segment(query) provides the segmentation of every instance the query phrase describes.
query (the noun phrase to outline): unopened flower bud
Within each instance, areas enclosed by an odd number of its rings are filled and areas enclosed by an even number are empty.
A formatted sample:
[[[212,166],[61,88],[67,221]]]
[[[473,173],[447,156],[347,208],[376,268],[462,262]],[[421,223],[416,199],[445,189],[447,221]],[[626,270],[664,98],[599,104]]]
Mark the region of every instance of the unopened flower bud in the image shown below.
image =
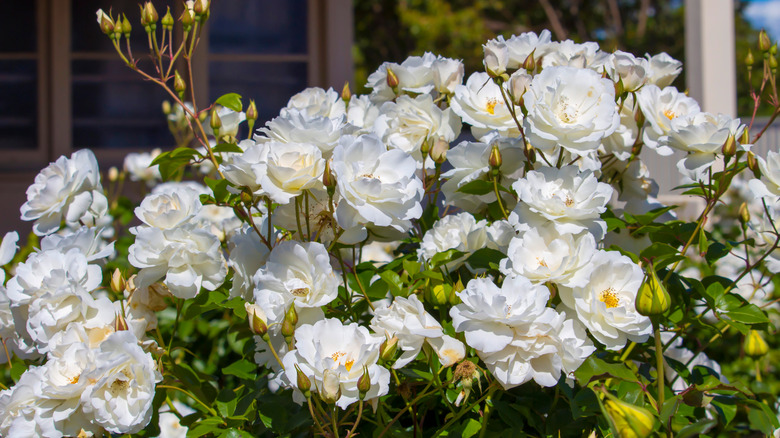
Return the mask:
[[[349,86],[349,82],[347,81],[342,88],[341,97],[344,102],[347,103],[350,101],[352,94]]]
[[[171,114],[172,109],[171,105],[169,101],[166,100],[162,102],[162,110],[164,115],[167,115]]]
[[[118,332],[120,331],[124,331],[128,330],[128,325],[123,316],[121,315],[117,315],[114,322],[114,330]]]
[[[298,316],[297,311],[294,304],[291,304],[285,315],[284,320],[288,321],[294,326],[298,324],[298,320],[299,320]]]
[[[642,111],[640,110],[638,111],[637,111],[634,118],[636,122],[638,127],[642,127],[644,125],[645,121],[645,117]]]
[[[290,343],[294,334],[295,330],[295,325],[288,320],[284,319],[281,324],[281,333],[287,342]]]
[[[765,52],[769,50],[771,46],[771,41],[768,35],[764,29],[762,29],[759,34],[758,42],[759,50]]]
[[[624,83],[623,82],[622,78],[619,78],[617,82],[614,83],[615,93],[616,96],[622,96],[625,91]]]
[[[182,77],[179,73],[178,71],[175,72],[174,83],[174,89],[180,97],[181,98],[186,90],[186,86],[185,82]]]
[[[731,157],[736,154],[737,149],[735,136],[731,132],[727,138],[722,147],[722,152],[725,157]]]
[[[391,337],[393,338],[387,339],[381,344],[380,349],[380,357],[384,362],[390,362],[394,360],[398,345],[399,339],[395,336]]]
[[[532,72],[536,69],[536,64],[534,56],[535,48],[526,58],[523,63],[523,67],[526,71],[531,72]]]
[[[489,157],[488,164],[496,171],[502,164],[502,156],[497,144],[493,144]]]
[[[254,100],[250,100],[250,102],[246,112],[246,119],[249,121],[253,121],[257,120],[258,116],[256,105]]]
[[[115,24],[113,19],[108,15],[101,9],[96,12],[97,16],[97,21],[100,27],[102,32],[107,35],[111,35],[114,31]]]
[[[187,8],[185,8],[180,18],[184,31],[187,32],[191,29],[195,19],[193,13]]]
[[[776,42],[775,44],[771,45],[769,51],[770,54],[773,55],[777,55],[778,51],[777,44]]]
[[[747,156],[747,160],[748,168],[753,172],[755,179],[761,179],[761,171],[759,166],[758,161],[755,155],[752,151],[748,151]]]
[[[389,87],[395,91],[397,88],[399,84],[399,80],[396,74],[389,67],[386,69],[387,73],[386,80],[388,87]]]
[[[215,106],[211,111],[210,116],[209,126],[213,131],[215,137],[219,138],[219,131],[222,126],[222,123]]]
[[[309,378],[303,372],[300,368],[297,363],[294,366],[296,370],[297,378],[297,385],[298,389],[302,392],[307,399],[309,398],[311,394],[310,389],[311,391],[311,382]]]
[[[758,358],[768,353],[768,345],[758,330],[750,330],[748,334],[745,339],[743,346],[745,354],[753,358]]]
[[[116,268],[113,273],[110,282],[110,287],[113,292],[117,294],[123,293],[125,289],[126,282],[120,270]]]
[[[745,63],[750,69],[754,64],[755,62],[754,57],[751,50],[750,49],[746,57],[745,58]]]
[[[420,150],[423,157],[427,155],[428,155],[429,152],[431,148],[431,140],[430,138],[426,138],[421,145]]]
[[[369,372],[367,366],[363,365],[363,373],[357,382],[357,388],[359,392],[359,397],[361,400],[364,399],[371,387],[371,381]]]
[[[523,97],[531,84],[532,78],[529,74],[521,70],[518,70],[511,75],[509,81],[509,89],[514,105],[523,106]]]
[[[489,40],[483,47],[484,56],[483,63],[486,71],[489,76],[494,79],[500,77],[505,74],[508,62],[508,51],[506,46],[504,43],[497,40]]]
[[[115,38],[117,39],[121,37],[123,32],[123,24],[122,26],[123,20],[119,17],[117,17],[117,19],[115,23],[113,31],[114,37]]]
[[[159,19],[159,16],[151,1],[147,1],[141,8],[141,22],[144,26],[148,26],[155,25]]]
[[[246,205],[253,205],[254,199],[253,194],[249,191],[250,190],[246,188],[241,192],[240,197],[241,201]]]
[[[654,268],[651,264],[647,269],[645,281],[641,286],[638,293],[635,304],[636,309],[641,315],[648,316],[658,315],[663,313],[670,307],[671,299],[667,291],[663,285],[659,280]]]
[[[527,158],[528,161],[532,164],[536,163],[536,155],[535,148],[528,142],[526,142],[525,154]]]
[[[247,312],[247,318],[251,331],[262,338],[268,331],[266,315],[262,308],[256,304],[248,303],[245,303],[245,308]]]
[[[326,188],[326,189],[330,189],[335,188],[336,184],[336,180],[335,176],[332,172],[331,167],[331,159],[325,161],[325,168],[323,172],[322,180],[323,184]]]
[[[434,144],[430,151],[430,156],[433,161],[438,164],[442,164],[446,160],[446,156],[449,149],[449,143],[445,140],[443,138],[439,138]]]
[[[740,222],[741,222],[743,226],[749,223],[751,218],[749,210],[746,202],[743,202],[740,206],[739,210],[739,214]]]
[[[108,171],[108,178],[110,182],[116,182],[119,178],[119,173],[118,169],[114,166],[112,166]]]
[[[320,398],[327,404],[334,404],[341,398],[341,388],[339,376],[331,369],[325,369],[322,378],[322,388],[319,389]]]
[[[771,55],[769,58],[769,66],[772,71],[773,75],[776,74],[777,66],[778,68],[778,63],[775,55]]]
[[[210,2],[210,0],[195,0],[193,7],[193,12],[194,10],[195,14],[201,15],[208,14],[209,10]]]
[[[649,437],[653,431],[656,423],[655,416],[648,410],[642,407],[630,404],[608,394],[608,397],[604,404],[605,409],[615,426],[620,437],[633,437],[640,438]]]
[[[123,14],[122,25],[122,31],[125,37],[129,39],[130,35],[132,28],[131,22],[128,19],[125,14]]]
[[[174,20],[170,10],[169,6],[166,13],[162,19],[161,22],[162,25],[165,30],[172,30],[174,24]]]

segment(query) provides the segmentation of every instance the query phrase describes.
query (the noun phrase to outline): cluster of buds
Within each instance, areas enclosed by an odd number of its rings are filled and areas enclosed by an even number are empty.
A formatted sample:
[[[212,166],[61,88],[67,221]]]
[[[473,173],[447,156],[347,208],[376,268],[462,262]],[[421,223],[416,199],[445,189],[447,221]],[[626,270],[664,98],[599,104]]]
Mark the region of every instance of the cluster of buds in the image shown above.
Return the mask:
[[[116,19],[112,18],[110,14],[106,14],[101,8],[97,12],[97,21],[103,33],[107,35],[110,39],[119,40],[123,35],[127,38],[129,38],[132,29],[132,25],[123,13],[123,17],[117,16]]]

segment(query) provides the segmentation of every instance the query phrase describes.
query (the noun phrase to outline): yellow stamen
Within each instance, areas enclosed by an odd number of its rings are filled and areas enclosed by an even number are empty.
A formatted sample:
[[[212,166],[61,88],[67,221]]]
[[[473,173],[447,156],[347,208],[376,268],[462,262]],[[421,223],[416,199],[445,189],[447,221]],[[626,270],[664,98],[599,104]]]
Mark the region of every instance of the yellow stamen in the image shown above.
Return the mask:
[[[615,292],[614,288],[611,287],[601,292],[599,299],[600,301],[605,303],[607,308],[613,308],[619,306],[619,298]]]
[[[495,109],[495,108],[498,103],[497,99],[493,98],[489,98],[487,102],[486,109],[489,114],[494,115]]]
[[[668,109],[663,112],[663,114],[670,120],[671,120],[676,117],[676,114],[670,109]]]

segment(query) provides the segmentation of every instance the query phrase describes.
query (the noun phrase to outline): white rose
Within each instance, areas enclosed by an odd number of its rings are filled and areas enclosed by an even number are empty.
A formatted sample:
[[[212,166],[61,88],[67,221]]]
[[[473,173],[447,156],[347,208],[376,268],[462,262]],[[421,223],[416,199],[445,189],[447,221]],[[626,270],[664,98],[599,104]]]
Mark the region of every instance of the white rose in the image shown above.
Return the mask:
[[[592,270],[588,283],[584,287],[560,288],[560,296],[563,304],[575,312],[578,318],[598,341],[605,345],[608,350],[620,350],[629,340],[640,343],[645,342],[652,332],[652,325],[649,318],[638,313],[635,307],[635,300],[644,277],[641,268],[625,256],[616,251],[603,251],[599,250],[591,260]]]
[[[614,154],[618,160],[626,161],[630,158],[632,150],[639,132],[636,120],[636,111],[638,110],[632,93],[622,103],[619,111],[620,123],[616,129],[611,135],[605,136],[602,143],[604,150],[607,154]]]
[[[495,378],[507,389],[520,385],[532,379],[542,386],[555,386],[562,374],[574,371],[570,366],[578,366],[585,357],[594,351],[584,333],[579,333],[571,324],[567,325],[565,316],[546,306],[550,291],[543,285],[532,285],[525,277],[506,277],[500,289],[488,278],[476,278],[468,282],[466,289],[457,294],[463,302],[451,308],[450,312],[455,330],[465,334],[466,343],[475,349]],[[566,352],[566,347],[578,346],[580,360],[573,360],[573,352]]]
[[[295,341],[296,349],[287,353],[282,360],[287,378],[296,389],[296,395],[299,400],[302,398],[297,390],[296,364],[312,383],[312,392],[322,392],[325,378],[329,375],[337,378],[337,384],[342,396],[336,401],[336,405],[344,409],[359,399],[357,384],[358,380],[363,374],[366,366],[370,379],[371,386],[364,399],[371,402],[375,407],[379,396],[388,394],[390,374],[388,370],[377,364],[380,346],[385,340],[385,336],[373,336],[366,328],[353,323],[346,325],[335,319],[324,319],[313,324],[298,327],[295,332]]]
[[[446,264],[446,269],[453,271],[463,264],[470,254],[477,250],[488,246],[489,242],[487,228],[487,221],[483,219],[478,222],[470,213],[462,212],[457,214],[445,216],[436,222],[431,230],[424,235],[417,253],[419,261],[430,260],[438,253],[453,249],[466,253],[461,257]]]
[[[477,142],[463,141],[448,151],[447,160],[452,168],[441,175],[444,180],[441,189],[448,203],[468,211],[475,211],[482,208],[488,204],[496,201],[496,195],[492,191],[483,195],[475,195],[457,191],[462,187],[475,180],[484,180],[489,181],[490,175],[489,157],[493,144],[497,144],[502,157],[502,162],[500,169],[502,177],[501,184],[506,188],[523,176],[525,157],[522,142],[517,139],[489,136],[487,142]],[[509,209],[515,203],[512,196],[501,196]]]
[[[0,412],[4,414],[0,418],[0,435],[7,437],[61,437],[62,433],[57,430],[55,425],[51,418],[42,418],[42,414],[46,412],[41,407],[42,400],[39,395],[43,380],[43,366],[32,366],[23,373],[15,385],[8,389],[0,391]]]
[[[621,123],[615,102],[614,85],[608,80],[603,78],[595,71],[562,66],[545,68],[541,73],[535,76],[528,91],[523,98],[528,112],[524,120],[526,137],[533,146],[548,154],[554,154],[559,146],[578,156],[597,150],[603,139],[613,133]]]
[[[4,236],[0,245],[0,266],[6,265],[11,262],[16,253],[18,247],[17,243],[19,239],[19,234],[15,231],[11,232],[7,232]],[[0,285],[5,283],[5,271],[0,268]]]
[[[115,255],[114,246],[114,242],[106,243],[101,236],[101,230],[84,226],[76,230],[60,234],[52,234],[45,237],[40,241],[40,251],[56,250],[60,252],[66,252],[75,248],[85,255],[88,262],[97,262],[107,258],[111,258]]]
[[[317,242],[305,242],[285,241],[274,247],[265,265],[256,272],[253,278],[255,285],[253,301],[263,309],[270,324],[281,323],[290,305],[295,305],[297,310],[304,308],[318,308],[331,302],[337,297],[339,281],[330,264],[330,257],[325,246]]]
[[[431,95],[425,94],[414,98],[407,96],[401,96],[394,102],[385,102],[380,109],[380,113],[374,124],[374,131],[388,146],[400,149],[411,155],[421,163],[425,158],[421,154],[420,149],[424,142],[431,144],[440,138],[449,143],[455,140],[460,133],[462,123],[450,108],[442,110],[435,104]]]
[[[453,94],[456,86],[462,84],[464,76],[464,66],[462,61],[453,59],[445,58],[440,56],[431,64],[433,82],[436,90],[442,94]]]
[[[686,177],[694,181],[699,180],[708,181],[706,174],[721,153],[724,144],[730,135],[738,139],[745,127],[740,123],[740,119],[734,119],[723,114],[715,115],[704,112],[700,112],[689,116],[674,118],[671,122],[671,128],[666,136],[661,138],[661,142],[675,149],[687,152],[687,156],[678,162],[677,166],[679,171]]]
[[[510,215],[510,221],[517,226],[530,223],[535,224],[545,221],[552,221],[557,231],[563,234],[570,233],[575,234],[587,230],[600,240],[606,232],[606,225],[599,217],[606,209],[606,205],[612,197],[613,189],[608,185],[599,181],[591,171],[580,172],[576,166],[565,166],[560,169],[545,167],[527,173],[525,178],[519,180],[512,185],[519,198],[518,204]]]
[[[594,42],[576,43],[571,40],[566,40],[561,42],[551,42],[547,47],[547,53],[542,59],[542,65],[543,69],[554,66],[568,66],[583,69],[587,68],[599,72],[607,61],[609,54],[600,50],[598,44]]]
[[[237,112],[229,108],[218,106],[217,107],[216,113],[221,122],[221,126],[219,129],[219,134],[220,138],[225,137],[225,136],[235,138],[238,132],[239,126],[240,123],[246,120],[245,112]],[[210,113],[203,122],[204,129],[207,135],[212,135],[214,134],[210,126]]]
[[[244,152],[240,154],[236,153],[228,155],[224,161],[220,164],[220,168],[226,179],[232,184],[238,187],[246,187],[253,193],[259,196],[264,195],[260,183],[260,177],[266,173],[266,148],[265,144],[257,144],[251,140],[244,140],[240,144]]]
[[[590,272],[589,263],[596,250],[596,243],[593,236],[589,233],[584,233],[578,236],[571,234],[560,234],[552,224],[544,226],[529,228],[510,241],[507,251],[507,258],[501,261],[500,268],[505,275],[521,275],[536,284],[551,282],[563,285],[584,285]]]
[[[398,84],[397,89],[403,91],[418,94],[427,94],[433,90],[432,64],[437,59],[435,55],[427,52],[422,56],[410,56],[400,64],[385,62],[374,72],[368,77],[366,86],[373,89],[370,97],[373,102],[380,103],[392,100],[396,97],[394,91],[387,85],[387,70],[389,69],[395,74],[398,79]]]
[[[496,77],[500,76],[506,72],[508,60],[508,53],[506,45],[503,40],[492,39],[482,46],[484,54],[483,63],[486,71],[490,77]]]
[[[81,397],[84,413],[93,416],[96,422],[112,433],[121,434],[138,432],[148,424],[152,415],[152,403],[155,393],[155,384],[163,379],[156,369],[155,359],[138,345],[138,341],[130,331],[119,331],[108,336],[100,345],[96,353],[95,370],[85,377],[96,380],[90,391],[85,391]]]
[[[646,54],[649,63],[648,74],[648,83],[654,84],[660,88],[669,87],[682,70],[682,63],[663,52],[652,56]]]
[[[130,230],[136,237],[135,243],[129,247],[128,261],[134,266],[141,269],[138,275],[138,287],[148,286],[164,277],[166,284],[174,296],[181,298],[193,298],[200,292],[201,286],[207,290],[214,290],[223,283],[227,270],[226,262],[222,253],[219,239],[211,233],[193,224],[186,224],[170,230],[165,230],[149,227],[137,227]]]
[[[615,83],[622,82],[624,92],[635,92],[644,85],[647,80],[647,73],[649,69],[649,63],[647,59],[635,57],[633,54],[618,50],[609,55],[608,59],[604,67],[607,74]]]
[[[232,268],[234,273],[232,287],[230,293],[230,297],[242,297],[245,301],[250,301],[252,297],[254,288],[254,283],[252,279],[254,273],[264,265],[270,253],[270,249],[265,245],[252,227],[246,225],[231,236],[228,245],[228,252],[229,256],[228,265]],[[264,228],[262,222],[259,227]]]
[[[396,297],[390,306],[377,308],[370,325],[371,329],[378,333],[385,333],[390,337],[396,336],[398,340],[398,348],[403,352],[393,365],[394,370],[403,367],[415,359],[420,352],[425,341],[429,342],[442,360],[442,366],[449,366],[465,358],[465,347],[458,341],[444,334],[441,324],[434,317],[427,313],[416,295],[412,294],[408,298]],[[445,352],[444,348],[437,348],[445,345],[445,341],[452,344],[445,350],[452,352],[448,354],[439,354],[439,351]],[[445,340],[441,338],[450,338],[450,340]]]
[[[350,98],[347,110],[347,119],[348,123],[359,129],[352,134],[357,135],[370,133],[373,127],[374,122],[379,115],[379,110],[380,106],[373,104],[367,95],[361,95],[359,96],[353,96]]]
[[[33,231],[39,235],[49,234],[60,228],[60,224],[63,219],[70,226],[75,226],[92,205],[94,193],[102,190],[97,162],[93,152],[87,149],[83,149],[75,152],[70,158],[61,157],[44,169],[35,177],[35,181],[27,190],[27,202],[21,206],[21,219],[29,221],[34,220]]]
[[[299,111],[306,116],[310,118],[321,117],[334,118],[343,116],[346,113],[345,104],[340,95],[330,87],[327,91],[318,87],[310,87],[294,95],[288,102],[286,108],[282,109],[282,113],[290,109],[294,109]]]
[[[673,150],[660,142],[661,137],[667,135],[671,129],[671,123],[675,118],[692,115],[700,112],[699,104],[692,98],[686,96],[673,87],[660,88],[649,83],[636,94],[637,101],[646,120],[643,135],[643,142],[660,155],[665,156],[671,155]]]
[[[472,126],[472,132],[478,139],[484,137],[490,130],[498,130],[504,137],[519,137],[519,130],[515,121],[506,105],[499,86],[494,83],[486,73],[477,72],[468,77],[465,85],[458,85],[455,89],[455,94],[450,103],[452,110],[462,118],[464,122]],[[516,106],[515,111],[518,121],[522,124],[522,110]]]
[[[323,117],[308,117],[300,111],[295,109],[289,109],[281,115],[266,123],[266,127],[259,129],[266,137],[255,136],[255,140],[259,143],[273,140],[286,143],[290,142],[315,144],[321,150],[323,158],[329,158],[333,149],[341,136],[354,132],[357,128],[347,123],[347,115],[333,118]]]
[[[325,161],[319,148],[313,144],[299,143],[283,143],[271,141],[265,144],[265,173],[258,175],[262,189],[274,202],[282,204],[290,203],[291,199],[310,189],[322,187],[321,177],[325,168]]]
[[[146,225],[163,230],[170,230],[189,222],[199,213],[202,206],[197,191],[183,185],[176,186],[165,186],[172,188],[168,190],[162,190],[156,191],[146,196],[134,211],[136,216]]]
[[[374,135],[364,135],[356,138],[345,136],[340,141],[333,154],[332,169],[336,177],[338,191],[342,198],[336,209],[335,218],[341,227],[348,229],[358,226],[389,227],[399,232],[407,232],[411,227],[411,220],[419,218],[422,213],[423,184],[415,174],[417,166],[414,158],[402,150],[396,149],[387,150],[386,146]],[[365,239],[365,230],[354,237],[360,241]]]
[[[143,181],[150,186],[162,179],[158,165],[151,166],[152,161],[161,153],[161,149],[155,149],[149,152],[130,153],[125,157],[123,166],[125,171],[129,173],[131,181]]]
[[[761,179],[751,179],[748,184],[750,190],[754,193],[756,197],[765,198],[769,200],[773,200],[780,196],[780,153],[769,150],[766,159],[756,155],[761,173]]]
[[[551,40],[551,34],[549,30],[545,29],[538,34],[531,32],[525,32],[518,35],[513,35],[505,42],[508,52],[508,68],[513,69],[518,69],[522,67],[526,59],[533,53],[535,61],[541,59],[548,53]],[[504,37],[499,36],[499,41]]]

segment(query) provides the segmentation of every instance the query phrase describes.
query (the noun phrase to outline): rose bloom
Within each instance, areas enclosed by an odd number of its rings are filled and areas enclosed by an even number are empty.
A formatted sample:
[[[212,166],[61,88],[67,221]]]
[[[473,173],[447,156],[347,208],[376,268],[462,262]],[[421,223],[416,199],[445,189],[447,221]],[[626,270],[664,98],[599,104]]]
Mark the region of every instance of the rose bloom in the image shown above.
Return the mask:
[[[290,98],[286,107],[282,109],[282,113],[290,109],[294,109],[299,111],[307,117],[312,118],[320,117],[335,118],[343,116],[346,112],[346,106],[340,95],[330,87],[327,91],[318,87],[310,87],[296,94]]]
[[[670,86],[672,83],[682,71],[682,63],[663,52],[652,56],[645,54],[648,61],[648,82],[662,88]]]
[[[38,236],[46,235],[58,230],[63,219],[70,226],[75,226],[90,209],[93,203],[101,197],[105,200],[100,183],[100,176],[96,158],[93,152],[87,149],[77,151],[69,158],[62,156],[43,170],[35,177],[35,182],[26,190],[27,200],[21,207],[21,220],[34,221],[33,230]]]
[[[694,181],[698,180],[707,181],[707,170],[711,168],[721,153],[724,144],[730,135],[738,139],[745,127],[740,123],[740,119],[734,119],[723,114],[715,115],[704,112],[700,112],[689,116],[674,118],[671,122],[671,128],[667,136],[660,138],[663,143],[675,149],[687,152],[687,156],[678,162],[677,166],[679,171],[686,177]]]
[[[637,101],[646,120],[643,135],[643,142],[660,155],[667,156],[673,153],[673,149],[661,142],[661,138],[669,133],[671,129],[671,123],[675,118],[692,115],[701,111],[698,103],[693,99],[686,96],[673,87],[660,88],[649,83],[636,94]]]
[[[399,149],[387,150],[386,146],[374,135],[364,135],[356,138],[347,136],[343,137],[333,154],[332,168],[337,181],[337,189],[342,198],[336,209],[335,217],[341,228],[348,229],[358,226],[389,227],[396,231],[403,233],[411,228],[411,219],[418,219],[422,213],[423,184],[415,174],[417,168],[416,161],[412,156]],[[367,235],[366,229],[361,229],[346,243],[353,243],[364,240]]]
[[[317,242],[305,242],[285,241],[274,247],[265,265],[254,274],[254,300],[263,310],[270,324],[281,323],[289,307],[294,304],[297,310],[304,308],[320,308],[337,298],[339,281],[330,264],[330,257],[325,246]]]
[[[647,72],[649,69],[649,61],[644,58],[638,58],[630,53],[617,50],[614,53],[610,54],[605,66],[606,73],[615,83],[622,82],[623,89],[627,92],[635,92],[645,84],[647,80]]]
[[[436,222],[431,230],[424,235],[417,252],[419,261],[430,260],[438,253],[453,249],[466,253],[461,257],[446,264],[446,269],[453,271],[463,264],[471,254],[479,249],[491,246],[495,249],[496,245],[490,245],[487,221],[483,220],[477,221],[470,213],[462,212],[457,214],[445,216]]]
[[[531,32],[525,32],[518,35],[514,35],[505,41],[508,53],[508,60],[507,67],[510,69],[520,69],[529,55],[533,53],[535,61],[541,59],[548,53],[551,40],[551,34],[549,30],[545,29],[538,34]],[[503,39],[503,36],[498,36],[499,41]]]
[[[543,285],[534,285],[522,276],[506,277],[500,288],[487,278],[476,278],[468,282],[465,290],[458,293],[462,303],[450,308],[454,329],[465,334],[466,343],[475,349],[495,378],[507,389],[520,385],[533,379],[539,385],[548,387],[556,385],[562,374],[573,372],[595,349],[578,323],[546,306],[550,291]]]
[[[503,259],[500,264],[501,272],[507,275],[521,275],[536,284],[551,282],[563,285],[584,285],[590,272],[589,263],[596,250],[596,243],[592,234],[586,233],[577,236],[572,234],[559,234],[552,224],[527,229],[511,240],[506,252],[507,258]]]
[[[510,221],[517,227],[523,228],[529,224],[539,224],[545,221],[551,221],[557,231],[562,234],[570,233],[575,234],[586,230],[594,234],[597,240],[601,239],[606,231],[606,225],[599,217],[606,209],[606,205],[611,198],[613,190],[609,185],[600,182],[591,171],[580,172],[576,166],[565,166],[560,168],[543,167],[527,173],[525,178],[519,180],[512,185],[520,200],[510,215]]]
[[[638,110],[633,95],[629,94],[619,111],[620,123],[616,129],[611,135],[604,137],[602,144],[604,152],[614,154],[618,160],[626,161],[630,158],[632,149],[638,135],[639,131],[636,120],[636,113]]]
[[[502,177],[500,183],[506,188],[523,176],[525,157],[522,142],[516,139],[500,137],[488,136],[485,142],[477,142],[463,141],[448,151],[446,160],[453,167],[442,174],[443,183],[441,189],[448,203],[467,211],[475,211],[484,207],[488,204],[496,201],[496,194],[492,191],[483,195],[474,195],[458,191],[458,189],[475,180],[489,180],[490,174],[489,158],[493,143],[497,145],[502,156],[502,163],[499,169]],[[501,196],[507,208],[512,208],[515,202],[512,196]]]
[[[393,365],[394,370],[403,367],[415,359],[422,349],[423,344],[427,341],[440,358],[440,363],[445,367],[453,365],[465,357],[465,348],[461,342],[445,334],[440,323],[435,318],[425,311],[423,304],[419,300],[413,293],[409,298],[396,297],[391,305],[387,307],[378,307],[370,325],[371,329],[378,333],[385,333],[390,339],[395,335],[398,339],[398,348],[403,352]]]
[[[267,260],[271,250],[264,244],[251,226],[246,224],[231,236],[228,243],[228,252],[229,256],[228,265],[232,268],[234,273],[232,285],[230,293],[230,297],[241,297],[246,301],[251,301],[254,288],[254,283],[252,279],[254,273],[264,265]],[[262,221],[259,225],[259,230],[267,229],[267,227]]]
[[[322,187],[321,180],[325,165],[320,149],[314,145],[303,143],[283,143],[271,141],[265,144],[264,157],[266,171],[262,174],[258,175],[260,184],[264,192],[276,203],[286,204],[305,190]]]
[[[219,129],[219,137],[221,138],[226,136],[234,138],[237,135],[240,123],[246,120],[245,112],[237,112],[229,108],[217,106],[217,113],[222,125]],[[210,121],[211,117],[209,112],[209,115],[203,122],[204,129],[207,135],[214,135],[214,134],[210,126]]]
[[[125,171],[129,174],[132,181],[144,181],[148,186],[152,186],[158,181],[162,179],[158,165],[151,166],[152,161],[161,153],[161,149],[155,149],[149,152],[130,153],[126,155],[123,166]]]
[[[262,175],[266,174],[266,147],[264,143],[258,144],[251,140],[244,140],[238,145],[245,151],[241,153],[228,154],[220,165],[220,169],[224,175],[226,180],[232,184],[240,188],[245,187],[257,196],[261,196],[265,194],[261,187],[260,180]]]
[[[472,126],[472,133],[476,138],[481,139],[492,130],[497,130],[504,136],[519,137],[519,130],[515,121],[506,105],[499,86],[494,83],[485,72],[475,72],[467,80],[465,85],[458,85],[455,89],[455,93],[450,103],[452,110],[462,118],[464,122]],[[522,123],[522,112],[520,107],[514,107],[518,121]]]
[[[97,262],[101,264],[108,258],[113,257],[114,253],[114,242],[106,243],[101,236],[101,230],[93,227],[83,226],[75,230],[67,230],[67,231],[49,235],[41,239],[40,244],[40,252],[54,250],[65,253],[73,249],[78,249],[81,253],[85,255],[88,262]],[[1,258],[0,264],[4,264]],[[0,252],[2,252],[2,247],[0,247]]]
[[[547,47],[547,53],[542,59],[542,65],[543,69],[554,66],[567,66],[582,69],[589,69],[600,72],[607,61],[609,54],[600,50],[598,43],[594,42],[575,43],[572,39],[559,42],[551,42]]]
[[[432,75],[434,86],[437,91],[442,94],[453,94],[456,86],[462,84],[464,73],[464,66],[462,61],[439,56],[431,65]]]
[[[448,143],[455,140],[460,133],[462,123],[459,117],[452,112],[450,108],[442,110],[435,104],[431,95],[426,94],[413,98],[406,96],[401,96],[394,102],[387,102],[382,105],[379,117],[375,120],[374,131],[388,146],[400,149],[412,155],[417,160],[421,162],[427,157],[422,156],[420,150],[424,142],[433,142],[441,138]]]
[[[377,104],[392,100],[396,97],[395,92],[387,85],[387,70],[389,69],[395,74],[398,79],[397,90],[418,94],[426,94],[432,91],[434,87],[433,81],[432,66],[437,57],[431,53],[427,52],[422,56],[410,56],[400,64],[385,62],[374,72],[368,77],[366,86],[373,90],[369,98]]]
[[[588,283],[584,287],[560,288],[560,296],[563,304],[576,313],[578,319],[586,326],[593,336],[609,350],[618,350],[624,347],[629,340],[640,343],[645,342],[652,332],[652,326],[649,318],[638,313],[635,307],[635,301],[644,277],[641,268],[625,256],[616,251],[606,251],[598,250],[591,261],[592,269]]]
[[[327,159],[331,156],[333,148],[337,145],[340,137],[354,132],[357,128],[348,123],[346,115],[333,118],[323,117],[309,117],[301,111],[296,109],[288,109],[281,115],[266,123],[266,127],[258,129],[265,136],[256,136],[255,141],[262,143],[270,141],[276,141],[286,143],[304,143],[313,144],[321,150],[323,158]]]
[[[614,87],[613,83],[591,70],[569,67],[548,67],[535,77],[523,98],[528,112],[524,120],[526,136],[533,146],[550,155],[554,154],[559,146],[578,156],[597,150],[603,139],[613,133],[620,124],[620,119],[615,101]]]
[[[182,184],[158,186],[156,191],[146,196],[134,211],[136,216],[145,224],[150,227],[154,227],[163,230],[171,230],[189,222],[200,212],[202,205],[197,191]]]
[[[769,201],[773,201],[780,196],[780,153],[769,150],[765,159],[757,155],[756,156],[761,173],[761,179],[751,179],[748,183],[750,190],[758,197],[765,198]]]
[[[378,397],[385,395],[389,389],[390,374],[387,369],[377,364],[380,352],[380,345],[385,341],[385,337],[372,335],[366,328],[354,323],[343,325],[338,319],[323,319],[311,325],[302,325],[295,330],[295,349],[285,354],[282,360],[287,378],[296,390],[294,395],[298,401],[304,401],[297,387],[296,364],[311,382],[311,391],[315,393],[333,395],[340,389],[341,395],[335,404],[343,409],[359,400],[358,381],[366,367],[371,385],[364,398],[376,408]]]
[[[157,370],[154,358],[140,347],[135,336],[130,331],[118,331],[108,336],[100,345],[96,352],[95,369],[83,377],[89,380],[94,379],[95,383],[90,390],[83,393],[81,399],[85,414],[92,416],[96,422],[112,433],[119,434],[136,433],[148,425],[152,415],[152,403],[155,393],[156,383],[162,380],[162,376]]]
[[[374,104],[367,95],[351,96],[347,109],[347,120],[356,130],[353,135],[367,134],[372,132],[374,123],[379,114],[380,105]]]

